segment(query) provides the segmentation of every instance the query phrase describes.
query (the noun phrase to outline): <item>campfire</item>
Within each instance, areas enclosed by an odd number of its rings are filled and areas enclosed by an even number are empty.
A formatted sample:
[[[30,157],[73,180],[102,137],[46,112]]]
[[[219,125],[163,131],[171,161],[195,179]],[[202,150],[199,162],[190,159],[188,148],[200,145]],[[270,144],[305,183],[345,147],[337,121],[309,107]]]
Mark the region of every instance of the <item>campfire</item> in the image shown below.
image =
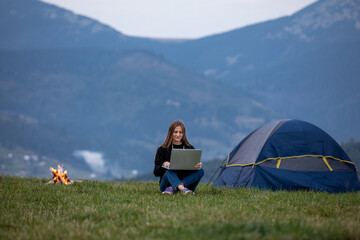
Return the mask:
[[[58,165],[58,169],[50,168],[50,172],[51,170],[53,175],[53,180],[49,182],[53,182],[54,184],[58,183],[62,183],[67,185],[72,183],[68,176],[67,177],[67,173],[66,169],[64,172],[62,166]]]

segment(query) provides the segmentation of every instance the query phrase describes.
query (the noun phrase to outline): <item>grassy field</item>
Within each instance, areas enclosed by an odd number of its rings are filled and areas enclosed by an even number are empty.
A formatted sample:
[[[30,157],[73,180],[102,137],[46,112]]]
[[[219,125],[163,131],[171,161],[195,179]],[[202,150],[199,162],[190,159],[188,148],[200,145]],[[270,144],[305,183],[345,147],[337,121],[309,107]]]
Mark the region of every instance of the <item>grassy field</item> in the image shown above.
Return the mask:
[[[161,195],[156,182],[111,182],[85,181],[68,185],[46,185],[47,179],[35,179],[0,176],[0,239],[208,239],[360,239],[360,193],[333,194],[314,192],[263,191],[255,189],[217,189],[200,184],[196,195],[186,196],[179,194],[168,196]]]

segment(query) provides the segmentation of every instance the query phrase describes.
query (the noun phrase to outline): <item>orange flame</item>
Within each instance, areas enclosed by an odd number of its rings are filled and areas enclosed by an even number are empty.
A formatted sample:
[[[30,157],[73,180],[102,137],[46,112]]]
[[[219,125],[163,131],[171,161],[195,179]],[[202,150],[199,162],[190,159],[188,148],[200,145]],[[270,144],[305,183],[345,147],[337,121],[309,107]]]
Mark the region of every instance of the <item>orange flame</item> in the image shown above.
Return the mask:
[[[58,164],[58,169],[53,169],[55,168],[50,167],[50,171],[51,170],[53,175],[53,179],[54,183],[63,183],[67,185],[69,184],[70,180],[66,174],[68,174],[67,173],[66,169],[63,173],[63,168],[59,165]]]

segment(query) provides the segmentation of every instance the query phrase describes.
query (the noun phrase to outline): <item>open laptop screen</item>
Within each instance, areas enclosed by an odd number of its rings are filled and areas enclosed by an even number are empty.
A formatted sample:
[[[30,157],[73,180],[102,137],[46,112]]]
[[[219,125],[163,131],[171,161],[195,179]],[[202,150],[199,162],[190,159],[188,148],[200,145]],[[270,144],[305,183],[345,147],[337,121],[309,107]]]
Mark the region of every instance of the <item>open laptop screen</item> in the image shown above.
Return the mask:
[[[170,161],[170,170],[198,170],[194,167],[201,162],[201,156],[202,150],[200,149],[172,149]]]

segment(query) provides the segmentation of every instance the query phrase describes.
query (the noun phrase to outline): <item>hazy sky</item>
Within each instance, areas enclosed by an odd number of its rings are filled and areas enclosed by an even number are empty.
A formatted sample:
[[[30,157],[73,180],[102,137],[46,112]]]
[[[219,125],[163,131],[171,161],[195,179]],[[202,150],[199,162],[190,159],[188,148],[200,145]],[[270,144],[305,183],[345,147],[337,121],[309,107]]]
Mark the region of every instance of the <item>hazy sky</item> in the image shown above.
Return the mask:
[[[197,38],[231,30],[251,24],[277,18],[282,16],[291,15],[297,11],[310,4],[316,2],[316,0],[41,0],[44,2],[51,3],[82,15],[88,16],[108,25],[127,35],[136,36],[160,38]]]

